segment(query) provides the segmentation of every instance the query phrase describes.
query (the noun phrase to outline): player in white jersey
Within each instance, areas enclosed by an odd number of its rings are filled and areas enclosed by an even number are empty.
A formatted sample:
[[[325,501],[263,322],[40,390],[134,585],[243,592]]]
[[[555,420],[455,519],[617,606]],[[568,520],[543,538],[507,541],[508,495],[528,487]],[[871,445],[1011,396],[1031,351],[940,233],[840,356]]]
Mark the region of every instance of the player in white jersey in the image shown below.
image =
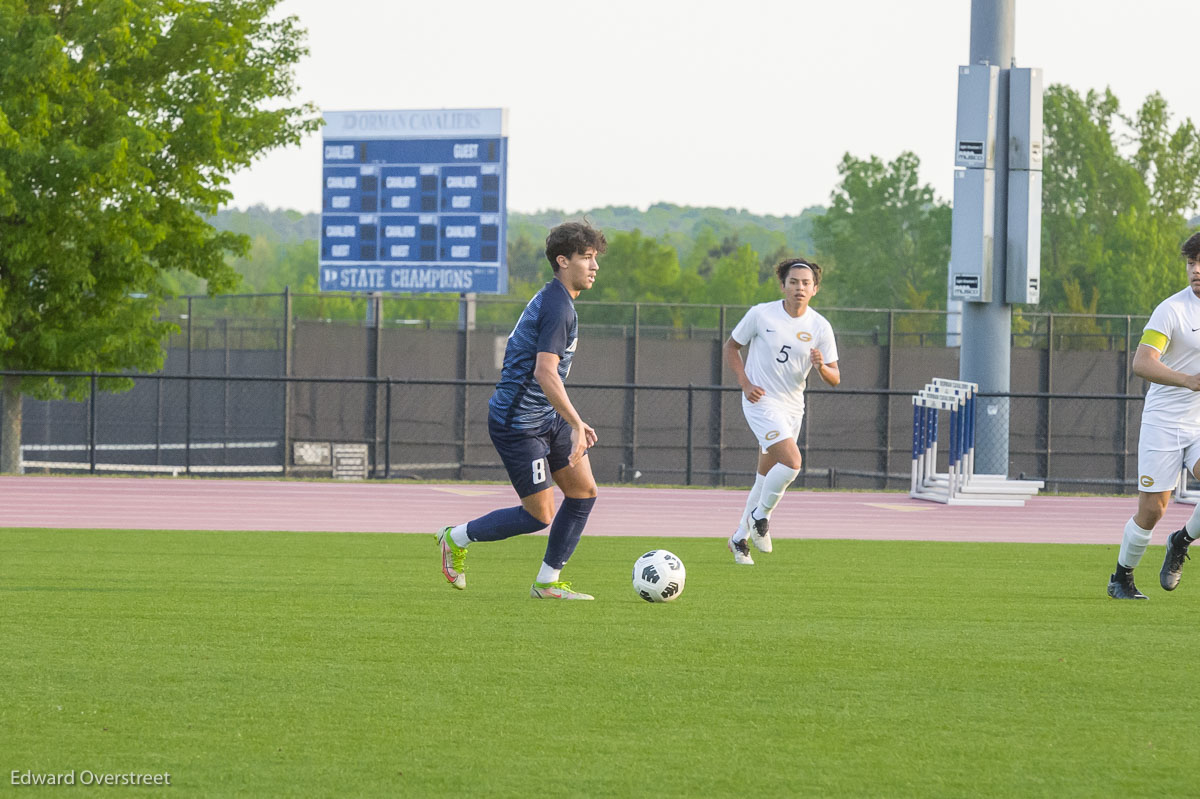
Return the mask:
[[[1109,596],[1119,599],[1147,599],[1134,584],[1133,573],[1150,541],[1153,528],[1162,517],[1183,467],[1200,478],[1200,232],[1183,243],[1180,253],[1185,257],[1189,287],[1167,298],[1156,307],[1145,328],[1132,364],[1134,373],[1151,383],[1144,403],[1138,449],[1139,498],[1137,512],[1125,525],[1116,569],[1107,586]],[[1190,544],[1200,533],[1200,505],[1182,527],[1167,538],[1164,562],[1160,572],[1160,585],[1169,592],[1177,587]]]
[[[802,460],[797,444],[804,413],[804,391],[810,370],[815,370],[828,385],[837,386],[841,380],[833,329],[825,318],[808,305],[819,289],[821,267],[813,261],[799,258],[783,260],[775,267],[783,299],[753,306],[734,329],[724,347],[725,362],[737,378],[743,394],[743,413],[760,446],[755,482],[750,491],[741,521],[727,543],[738,564],[753,565],[747,538],[762,552],[772,552],[768,519],[782,496],[799,472]],[[745,362],[741,352],[743,347],[749,347]]]

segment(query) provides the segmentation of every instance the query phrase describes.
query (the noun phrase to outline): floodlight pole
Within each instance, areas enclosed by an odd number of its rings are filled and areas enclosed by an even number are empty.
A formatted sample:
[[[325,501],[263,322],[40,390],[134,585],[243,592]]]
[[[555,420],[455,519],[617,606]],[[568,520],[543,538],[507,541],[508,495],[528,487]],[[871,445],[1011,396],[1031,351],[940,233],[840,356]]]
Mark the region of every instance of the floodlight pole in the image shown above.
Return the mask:
[[[996,107],[994,231],[991,274],[992,286],[990,302],[963,302],[960,360],[960,379],[978,384],[983,395],[1007,394],[1010,390],[1011,338],[1012,309],[1006,300],[1007,219],[1008,201],[1009,72],[1014,60],[1015,0],[971,0],[970,65],[985,64],[999,67],[998,101]],[[986,396],[980,399],[976,424],[976,439],[979,445],[975,467],[977,473],[1007,475],[1009,463],[1009,401],[1007,397]]]

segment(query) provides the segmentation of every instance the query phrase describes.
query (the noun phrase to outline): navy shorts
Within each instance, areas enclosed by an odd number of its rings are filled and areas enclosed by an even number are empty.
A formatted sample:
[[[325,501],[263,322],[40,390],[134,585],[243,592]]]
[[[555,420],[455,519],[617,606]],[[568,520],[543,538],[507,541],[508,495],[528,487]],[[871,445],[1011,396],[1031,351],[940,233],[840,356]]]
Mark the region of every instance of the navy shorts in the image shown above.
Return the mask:
[[[550,420],[540,428],[520,430],[509,428],[489,415],[488,428],[493,442],[509,475],[511,482],[521,499],[553,486],[552,474],[568,465],[571,451],[571,427],[557,412]]]

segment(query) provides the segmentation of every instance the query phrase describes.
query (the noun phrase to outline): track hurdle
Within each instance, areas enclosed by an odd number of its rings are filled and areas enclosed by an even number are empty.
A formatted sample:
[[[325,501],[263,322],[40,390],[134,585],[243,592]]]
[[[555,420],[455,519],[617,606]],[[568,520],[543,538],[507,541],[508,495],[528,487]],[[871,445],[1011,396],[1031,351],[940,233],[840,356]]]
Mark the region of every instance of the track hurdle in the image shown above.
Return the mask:
[[[1034,496],[1044,487],[1044,481],[1011,479],[1004,475],[975,473],[975,427],[978,384],[971,382],[953,380],[942,378],[934,378],[924,390],[939,393],[945,393],[949,390],[964,403],[964,423],[966,438],[963,457],[966,461],[964,488],[979,493],[992,493]]]
[[[952,420],[950,426],[950,436],[952,440],[948,457],[948,472],[943,474],[937,472],[938,411],[949,411],[953,418],[958,412],[957,403],[950,399],[920,392],[912,397],[913,420],[912,469],[910,484],[910,497],[950,504],[954,496],[954,489],[957,482],[958,446],[957,419]]]
[[[910,496],[945,504],[991,506],[1021,506],[1044,486],[1043,481],[1009,480],[1004,475],[977,475],[974,471],[974,408],[979,386],[973,383],[936,378],[913,397],[914,421],[912,475],[910,485]],[[947,473],[937,473],[938,411],[948,411],[948,434]]]

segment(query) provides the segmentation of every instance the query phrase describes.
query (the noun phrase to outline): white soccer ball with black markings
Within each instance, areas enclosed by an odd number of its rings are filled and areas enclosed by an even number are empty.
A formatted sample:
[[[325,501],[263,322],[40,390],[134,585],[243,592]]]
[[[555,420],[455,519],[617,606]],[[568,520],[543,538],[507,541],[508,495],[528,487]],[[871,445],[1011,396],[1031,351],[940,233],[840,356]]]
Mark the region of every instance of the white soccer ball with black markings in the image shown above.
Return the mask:
[[[640,597],[647,601],[656,603],[672,601],[682,593],[686,579],[686,569],[681,560],[668,550],[659,549],[647,552],[636,560],[633,568],[632,581],[634,589]]]

